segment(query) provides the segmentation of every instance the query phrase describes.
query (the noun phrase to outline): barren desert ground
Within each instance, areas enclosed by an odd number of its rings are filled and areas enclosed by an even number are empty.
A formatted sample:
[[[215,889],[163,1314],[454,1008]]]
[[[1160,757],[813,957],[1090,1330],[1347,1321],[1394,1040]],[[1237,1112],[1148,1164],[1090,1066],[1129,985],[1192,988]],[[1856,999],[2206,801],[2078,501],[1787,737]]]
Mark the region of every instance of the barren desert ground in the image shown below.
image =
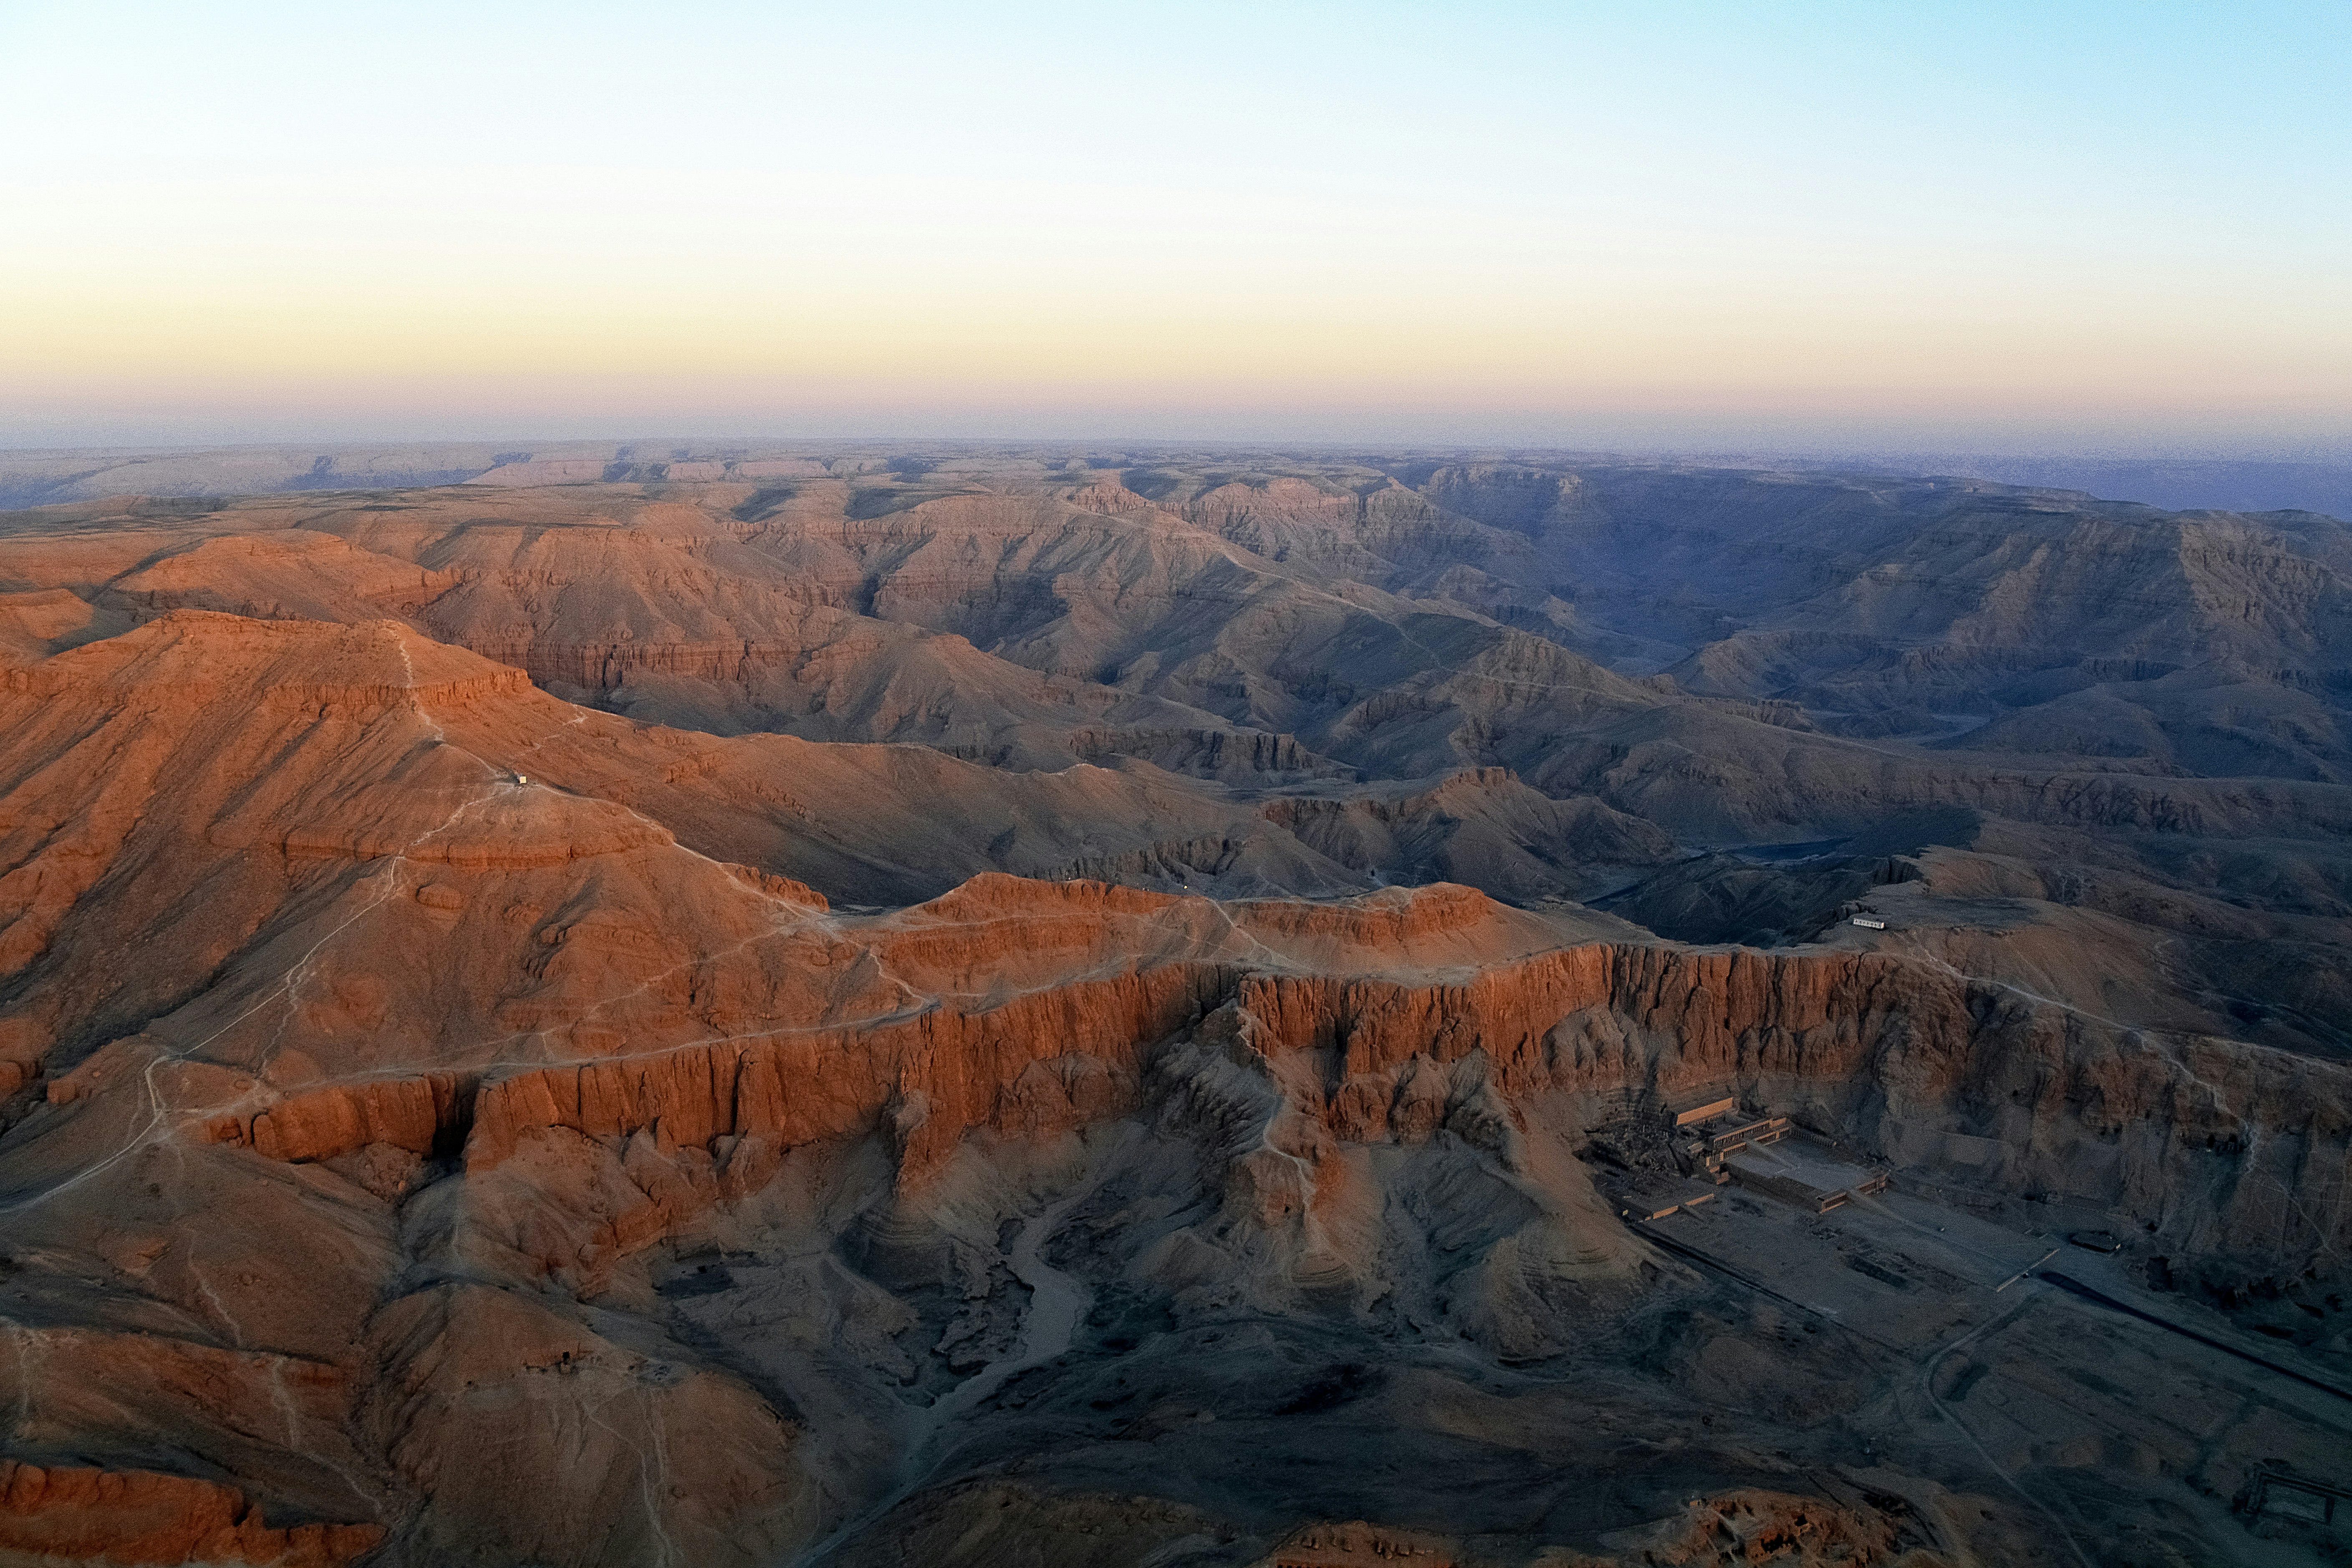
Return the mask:
[[[2314,512],[2179,512],[1981,481],[1448,452],[713,444],[8,458],[0,585],[0,1558],[22,1563],[1013,1568],[2346,1563],[2352,1547],[2352,526]]]

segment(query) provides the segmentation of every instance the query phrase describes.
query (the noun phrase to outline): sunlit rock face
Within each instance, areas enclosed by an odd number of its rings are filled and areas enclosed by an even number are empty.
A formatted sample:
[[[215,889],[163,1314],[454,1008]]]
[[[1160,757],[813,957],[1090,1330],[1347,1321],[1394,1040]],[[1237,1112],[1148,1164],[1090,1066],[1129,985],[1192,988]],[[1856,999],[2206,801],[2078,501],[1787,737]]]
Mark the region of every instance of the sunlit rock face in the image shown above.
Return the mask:
[[[514,454],[438,488],[84,502],[0,518],[0,1558],[48,1563],[1235,1564],[2325,1561],[2333,1525],[2294,1500],[2340,1469],[2349,1388],[2352,528],[2313,514],[2177,514],[1978,484],[1429,458],[714,452],[612,478]]]

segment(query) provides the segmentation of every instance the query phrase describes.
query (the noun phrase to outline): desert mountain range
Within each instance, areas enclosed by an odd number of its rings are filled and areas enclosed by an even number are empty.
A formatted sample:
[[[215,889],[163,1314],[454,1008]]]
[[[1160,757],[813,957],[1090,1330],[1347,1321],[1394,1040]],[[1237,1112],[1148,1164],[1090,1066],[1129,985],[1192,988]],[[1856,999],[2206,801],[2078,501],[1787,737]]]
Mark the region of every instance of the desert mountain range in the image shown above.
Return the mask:
[[[45,1563],[1084,1565],[2193,1563],[2336,1562],[2347,1540],[2292,1500],[2333,1497],[2352,1437],[2352,526],[2315,512],[2182,512],[1972,480],[1417,455],[875,450],[394,455],[251,478],[247,494],[94,495],[0,515],[0,1558]]]

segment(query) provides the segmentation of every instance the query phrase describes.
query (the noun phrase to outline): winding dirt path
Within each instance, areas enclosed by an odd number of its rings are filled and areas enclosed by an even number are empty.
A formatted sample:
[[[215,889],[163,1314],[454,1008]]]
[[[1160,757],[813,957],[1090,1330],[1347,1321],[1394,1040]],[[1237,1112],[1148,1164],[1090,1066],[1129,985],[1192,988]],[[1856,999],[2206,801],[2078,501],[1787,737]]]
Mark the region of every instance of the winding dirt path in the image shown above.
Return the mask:
[[[1010,1270],[1033,1292],[1015,1345],[914,1416],[898,1486],[794,1560],[804,1568],[827,1561],[929,1482],[950,1456],[939,1448],[951,1426],[986,1400],[1015,1375],[1064,1354],[1072,1345],[1093,1300],[1093,1291],[1078,1279],[1045,1262],[1041,1250],[1072,1209],[1092,1194],[1099,1176],[1089,1179],[1026,1221],[1004,1255]]]

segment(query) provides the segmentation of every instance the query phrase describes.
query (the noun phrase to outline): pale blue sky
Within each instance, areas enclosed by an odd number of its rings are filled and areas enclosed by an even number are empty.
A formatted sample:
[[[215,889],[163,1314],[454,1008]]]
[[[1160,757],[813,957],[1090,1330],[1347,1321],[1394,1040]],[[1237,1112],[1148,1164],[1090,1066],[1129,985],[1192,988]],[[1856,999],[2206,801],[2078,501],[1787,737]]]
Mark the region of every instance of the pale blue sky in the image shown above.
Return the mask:
[[[1357,436],[1764,445],[1935,444],[2226,452],[2352,449],[2352,141],[2344,108],[2352,5],[938,6],[47,5],[0,5],[0,442],[692,432]]]

